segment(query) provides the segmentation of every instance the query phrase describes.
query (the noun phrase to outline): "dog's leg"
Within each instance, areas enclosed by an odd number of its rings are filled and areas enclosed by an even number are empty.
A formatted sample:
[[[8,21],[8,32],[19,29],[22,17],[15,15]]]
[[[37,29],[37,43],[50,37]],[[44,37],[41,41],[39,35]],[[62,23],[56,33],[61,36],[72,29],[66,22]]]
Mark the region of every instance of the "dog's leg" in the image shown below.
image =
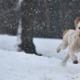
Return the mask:
[[[68,44],[68,35],[66,34],[63,38],[63,39],[62,43],[58,46],[57,51],[58,54],[61,50],[62,49],[63,49],[67,48]]]
[[[68,53],[63,60],[62,63],[66,63],[67,61],[70,57],[70,55]]]
[[[71,55],[67,54],[61,63],[62,66],[65,66],[66,65],[68,60],[70,57],[70,56]]]
[[[63,49],[67,48],[68,44],[69,43],[65,40],[63,40],[63,42],[59,45],[57,49],[57,53],[58,53]]]
[[[73,50],[70,50],[70,54],[69,52],[71,59],[72,59],[74,64],[77,64],[78,63],[77,56],[75,55]]]
[[[58,54],[61,50],[62,43],[58,46],[57,51]]]
[[[76,39],[74,40],[73,40],[69,47],[70,49],[70,53],[69,51],[70,56],[73,61],[74,64],[77,64],[78,62],[77,57],[74,52],[76,51],[74,50],[78,49],[76,47],[78,46],[78,42],[77,44],[78,40]]]

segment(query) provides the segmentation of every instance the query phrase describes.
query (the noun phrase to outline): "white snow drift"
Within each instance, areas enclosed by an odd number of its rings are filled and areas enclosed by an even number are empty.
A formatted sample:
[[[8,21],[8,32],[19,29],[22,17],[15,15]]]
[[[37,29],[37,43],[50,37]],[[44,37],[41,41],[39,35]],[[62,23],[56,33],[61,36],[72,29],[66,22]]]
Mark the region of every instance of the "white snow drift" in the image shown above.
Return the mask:
[[[63,51],[59,54],[56,53],[56,49],[59,44],[60,44],[61,40],[53,39],[42,39],[36,38],[33,40],[35,45],[36,45],[36,49],[38,53],[41,53],[47,56],[38,56],[30,54],[27,54],[23,52],[17,52],[16,50],[16,46],[15,48],[17,41],[16,43],[17,39],[15,36],[1,35],[0,36],[0,80],[80,80],[80,63],[75,65],[75,64],[72,63],[71,59],[68,61],[66,66],[62,66],[61,63],[62,60],[65,55],[68,51],[68,49]],[[77,53],[78,58],[80,57],[79,53],[78,55]],[[80,62],[80,59],[79,60]]]

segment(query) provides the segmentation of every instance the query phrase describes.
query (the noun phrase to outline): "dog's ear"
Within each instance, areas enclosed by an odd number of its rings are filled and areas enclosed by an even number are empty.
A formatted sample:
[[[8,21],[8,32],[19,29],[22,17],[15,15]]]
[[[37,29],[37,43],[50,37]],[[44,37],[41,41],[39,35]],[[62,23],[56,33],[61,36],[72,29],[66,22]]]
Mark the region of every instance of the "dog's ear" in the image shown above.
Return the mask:
[[[77,26],[77,25],[80,21],[80,17],[77,17],[74,21],[75,29]]]
[[[64,36],[69,30],[70,29],[65,29],[63,32],[63,36],[61,37],[65,37]]]

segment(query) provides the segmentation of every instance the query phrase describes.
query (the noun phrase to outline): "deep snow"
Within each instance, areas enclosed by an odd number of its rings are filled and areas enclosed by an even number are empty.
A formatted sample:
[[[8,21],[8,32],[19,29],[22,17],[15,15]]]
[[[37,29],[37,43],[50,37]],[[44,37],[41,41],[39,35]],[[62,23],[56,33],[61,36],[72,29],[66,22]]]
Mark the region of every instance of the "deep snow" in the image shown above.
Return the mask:
[[[61,63],[62,60],[65,55],[68,51],[68,49],[61,51],[61,53],[60,54],[56,53],[56,49],[57,47],[61,42],[61,40],[55,39],[41,39],[37,38],[33,39],[35,46],[36,44],[36,49],[38,53],[41,53],[45,55],[46,56],[37,56],[33,54],[34,55],[30,54],[27,54],[23,52],[18,52],[16,51],[17,37],[13,36],[4,35],[0,35],[0,65],[1,63],[0,68],[0,80],[80,80],[80,63],[75,65],[75,64],[72,63],[71,59],[68,60],[70,61],[68,61],[66,66],[62,66]],[[78,54],[77,55],[80,62],[79,56],[80,58],[80,55]]]

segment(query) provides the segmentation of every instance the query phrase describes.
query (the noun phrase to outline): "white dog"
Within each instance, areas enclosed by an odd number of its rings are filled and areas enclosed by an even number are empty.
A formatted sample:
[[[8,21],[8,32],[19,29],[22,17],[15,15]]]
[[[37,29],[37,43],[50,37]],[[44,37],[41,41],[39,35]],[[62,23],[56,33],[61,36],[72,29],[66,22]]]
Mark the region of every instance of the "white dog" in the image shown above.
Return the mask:
[[[75,26],[75,30],[72,29],[64,31],[63,35],[63,39],[61,44],[58,46],[57,50],[58,54],[61,50],[62,49],[64,49],[68,47],[69,45],[69,53],[67,54],[62,62],[64,63],[68,61],[66,60],[68,60],[70,56],[74,64],[77,64],[78,63],[77,56],[76,57],[75,53],[80,52],[80,17],[77,17],[74,22]]]

